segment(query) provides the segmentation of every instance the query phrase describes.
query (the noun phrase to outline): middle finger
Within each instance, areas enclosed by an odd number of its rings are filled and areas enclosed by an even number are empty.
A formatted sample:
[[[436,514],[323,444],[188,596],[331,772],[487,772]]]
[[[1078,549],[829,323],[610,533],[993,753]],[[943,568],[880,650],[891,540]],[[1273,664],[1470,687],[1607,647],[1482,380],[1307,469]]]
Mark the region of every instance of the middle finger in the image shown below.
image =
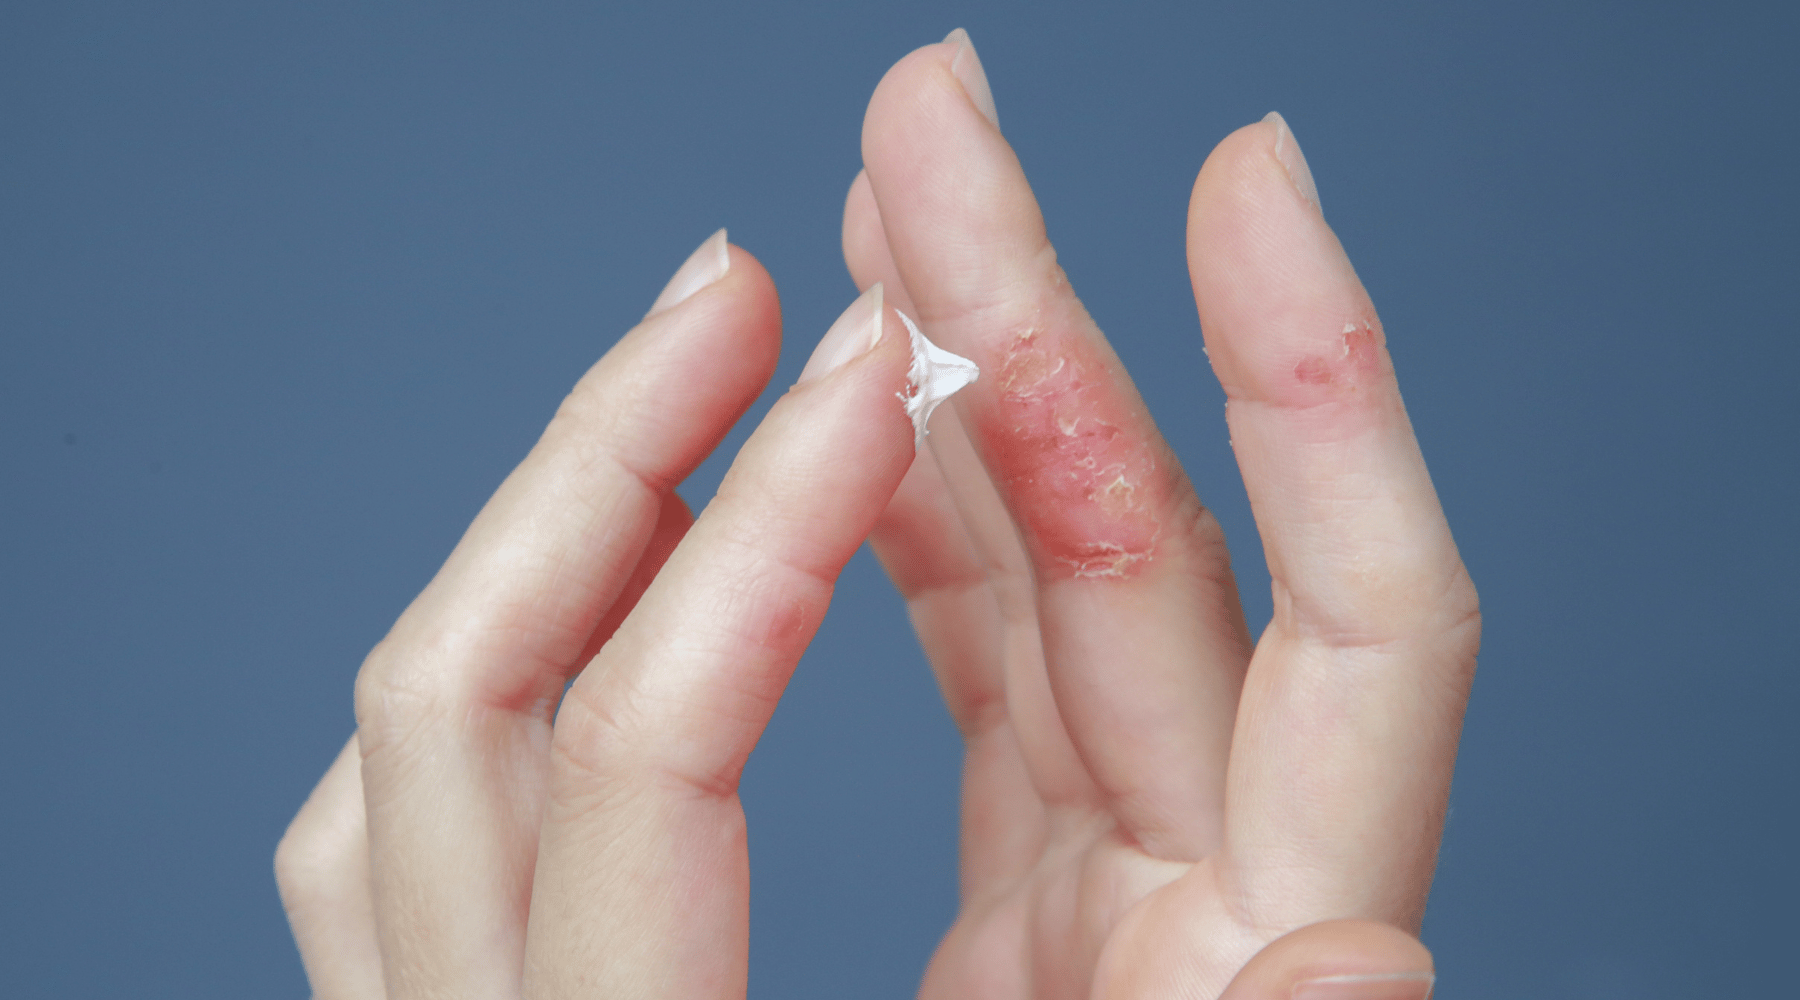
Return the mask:
[[[1112,812],[1145,851],[1172,860],[1194,860],[1217,847],[1231,725],[1250,646],[1219,525],[1200,503],[1108,344],[1066,283],[1018,161],[993,122],[987,86],[967,36],[956,32],[948,42],[916,51],[893,68],[879,85],[865,119],[862,150],[891,253],[929,336],[979,363],[985,376],[956,399],[963,421],[1023,536],[1033,566],[1047,672],[1061,718]]]

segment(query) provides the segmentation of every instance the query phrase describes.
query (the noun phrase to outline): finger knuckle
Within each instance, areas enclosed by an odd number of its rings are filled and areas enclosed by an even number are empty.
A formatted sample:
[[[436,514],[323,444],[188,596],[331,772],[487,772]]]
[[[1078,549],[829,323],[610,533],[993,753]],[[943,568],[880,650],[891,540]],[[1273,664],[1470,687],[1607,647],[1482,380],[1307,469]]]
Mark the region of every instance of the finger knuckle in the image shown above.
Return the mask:
[[[608,373],[609,365],[607,360],[602,360],[587,371],[560,401],[546,428],[546,435],[564,436],[569,434],[590,435],[609,424],[618,415],[617,394]]]
[[[544,453],[567,456],[584,466],[602,466],[598,473],[607,477],[624,476],[638,481],[651,492],[661,494],[676,485],[651,469],[638,467],[618,445],[643,438],[639,427],[645,407],[635,400],[635,381],[607,377],[598,366],[581,380],[561,401],[540,438],[539,447]]]
[[[1460,690],[1466,692],[1472,681],[1480,648],[1483,619],[1477,592],[1472,581],[1466,571],[1461,571],[1450,585],[1442,602],[1443,610],[1441,632],[1445,658],[1452,666],[1451,676],[1458,682]]]
[[[333,846],[319,825],[308,822],[304,813],[290,824],[277,845],[274,858],[274,871],[278,892],[285,910],[291,915],[308,913],[322,905],[325,885],[332,864],[327,860]]]
[[[579,684],[564,705],[551,741],[551,801],[560,818],[610,808],[645,795],[666,797],[725,798],[737,793],[736,774],[728,769],[682,766],[682,756],[660,734],[690,728],[695,720],[679,719],[680,706],[645,706],[640,700],[609,692],[604,696],[580,690]]]
[[[561,709],[551,740],[551,807],[559,818],[572,818],[604,808],[630,795],[636,776],[643,774],[645,753],[634,711],[622,710],[618,704],[572,693]]]
[[[356,679],[354,694],[355,714],[365,759],[383,748],[406,740],[433,720],[449,715],[454,696],[445,671],[429,669],[428,664],[433,658],[385,640],[370,653]]]

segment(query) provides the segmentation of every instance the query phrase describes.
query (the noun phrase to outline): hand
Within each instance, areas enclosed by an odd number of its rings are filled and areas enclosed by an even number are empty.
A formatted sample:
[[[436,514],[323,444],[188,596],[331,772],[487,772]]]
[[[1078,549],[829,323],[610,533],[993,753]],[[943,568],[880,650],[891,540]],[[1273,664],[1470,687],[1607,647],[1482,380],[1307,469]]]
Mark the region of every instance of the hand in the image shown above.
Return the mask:
[[[928,969],[922,997],[1165,999],[1196,997],[1420,998],[1431,989],[1430,954],[1397,928],[1417,932],[1429,887],[1480,627],[1475,593],[1452,540],[1405,413],[1374,309],[1322,215],[1306,162],[1278,116],[1229,136],[1203,166],[1189,207],[1188,260],[1209,355],[1228,397],[1228,424],[1274,578],[1274,621],[1251,643],[1220,531],[1162,440],[1118,360],[1065,281],[1020,165],[1002,135],[977,55],[962,32],[901,60],[878,86],[863,126],[864,165],[845,206],[844,253],[859,287],[879,281],[935,342],[977,361],[984,374],[942,419],[871,539],[902,593],[966,744],[961,912]]]
[[[1241,966],[1231,996],[1284,996],[1296,980],[1334,976],[1353,989],[1420,986],[1430,956],[1384,922],[1417,926],[1475,640],[1474,603],[1403,419],[1372,313],[1310,203],[1235,189],[1267,172],[1269,129],[1239,133],[1209,163],[1196,190],[1196,243],[1238,255],[1195,270],[1205,326],[1230,394],[1248,480],[1275,566],[1279,606],[1230,735],[1249,647],[1219,538],[1102,340],[1061,281],[1016,161],[971,104],[986,94],[973,53],[958,40],[911,55],[884,82],[869,116],[868,181],[853,188],[845,241],[858,283],[891,272],[937,336],[988,364],[983,391],[939,424],[933,448],[882,513],[911,457],[911,430],[893,401],[908,363],[892,312],[867,295],[828,333],[800,385],[772,411],[697,524],[671,491],[758,393],[773,364],[778,322],[767,274],[718,236],[683,267],[645,321],[592,371],[358,677],[358,732],[294,822],[278,854],[278,878],[317,996],[742,996],[747,882],[737,773],[822,611],[836,573],[868,528],[904,592],[970,747],[964,911],[927,976],[926,994],[1210,996]],[[1366,324],[1320,342],[1311,320],[1348,309]],[[931,170],[968,171],[963,188],[928,185]],[[874,316],[885,334],[863,351]]]
[[[748,871],[737,778],[795,663],[817,628],[839,571],[867,534],[914,457],[913,427],[896,396],[906,387],[911,355],[906,331],[878,293],[862,296],[827,333],[796,386],[767,414],[698,522],[673,491],[762,390],[776,363],[780,333],[775,289],[761,265],[718,233],[683,266],[647,317],[579,382],[529,456],[486,505],[442,569],[363,664],[355,689],[358,731],[295,819],[277,852],[277,878],[315,995],[320,998],[743,997],[745,989]]]

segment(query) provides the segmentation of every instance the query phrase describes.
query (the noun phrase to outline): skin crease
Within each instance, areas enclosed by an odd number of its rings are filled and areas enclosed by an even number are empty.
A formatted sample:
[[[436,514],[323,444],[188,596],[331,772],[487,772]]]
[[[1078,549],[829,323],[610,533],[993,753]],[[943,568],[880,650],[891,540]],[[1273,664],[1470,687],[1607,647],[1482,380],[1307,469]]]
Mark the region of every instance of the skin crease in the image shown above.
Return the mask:
[[[881,80],[863,123],[864,165],[845,205],[844,258],[864,294],[823,339],[806,374],[771,410],[698,520],[672,492],[765,386],[779,349],[779,313],[769,275],[720,233],[689,260],[651,314],[588,373],[428,587],[365,662],[356,687],[359,730],[296,818],[277,853],[277,880],[319,1000],[422,1000],[464,996],[742,1000],[749,976],[748,832],[736,789],[741,771],[828,604],[837,574],[866,537],[898,588],[966,746],[960,911],[925,971],[920,1000],[1293,1000],[1424,1000],[1433,985],[1431,957],[1418,940],[1480,628],[1478,607],[1407,421],[1380,321],[1324,218],[1297,143],[1278,116],[1236,131],[1207,158],[1189,203],[1188,260],[1202,327],[1274,583],[1275,619],[1251,642],[1222,538],[1101,332],[1068,287],[966,34],[909,54]],[[910,350],[895,308],[917,317],[927,337],[981,365],[983,377],[940,410],[924,452],[902,407]],[[685,393],[694,403],[643,421],[641,401]]]

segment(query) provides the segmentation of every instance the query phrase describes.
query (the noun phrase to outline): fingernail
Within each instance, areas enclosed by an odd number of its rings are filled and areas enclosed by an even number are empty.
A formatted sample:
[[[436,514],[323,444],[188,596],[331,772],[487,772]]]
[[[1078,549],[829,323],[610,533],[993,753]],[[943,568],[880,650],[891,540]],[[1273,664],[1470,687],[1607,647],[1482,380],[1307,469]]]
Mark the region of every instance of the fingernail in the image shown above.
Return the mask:
[[[661,292],[647,315],[654,315],[678,305],[698,291],[722,278],[728,272],[730,260],[726,229],[721,228],[700,245],[678,270]]]
[[[1275,154],[1293,185],[1304,200],[1315,207],[1320,207],[1318,192],[1306,161],[1300,147],[1284,119],[1279,113],[1271,111],[1262,121],[1274,123],[1278,129],[1275,148]]]
[[[959,27],[951,32],[945,39],[945,43],[956,43],[958,47],[952,62],[952,71],[972,101],[988,120],[998,128],[997,111],[993,97],[979,57],[966,30]]]
[[[1321,977],[1296,983],[1292,993],[1292,1000],[1429,1000],[1436,978],[1431,972],[1385,974],[1355,974]]]
[[[882,285],[877,283],[855,301],[837,320],[822,338],[803,370],[796,385],[822,378],[852,360],[866,353],[879,343],[883,328],[884,294]]]

